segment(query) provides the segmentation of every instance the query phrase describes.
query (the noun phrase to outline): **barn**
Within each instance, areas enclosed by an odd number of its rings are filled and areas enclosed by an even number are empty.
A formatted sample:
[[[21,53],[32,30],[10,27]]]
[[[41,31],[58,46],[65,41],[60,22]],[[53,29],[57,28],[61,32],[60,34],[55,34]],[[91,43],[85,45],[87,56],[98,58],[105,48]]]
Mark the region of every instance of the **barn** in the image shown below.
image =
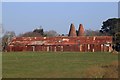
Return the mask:
[[[9,43],[6,49],[8,52],[13,51],[44,51],[51,52],[49,51],[54,52],[61,51],[61,52],[65,51],[82,52],[111,52],[112,50],[112,37],[110,36],[84,36],[84,28],[82,24],[79,25],[78,34],[76,32],[75,28],[73,24],[70,25],[70,30],[68,36],[64,36],[52,37],[14,37]]]

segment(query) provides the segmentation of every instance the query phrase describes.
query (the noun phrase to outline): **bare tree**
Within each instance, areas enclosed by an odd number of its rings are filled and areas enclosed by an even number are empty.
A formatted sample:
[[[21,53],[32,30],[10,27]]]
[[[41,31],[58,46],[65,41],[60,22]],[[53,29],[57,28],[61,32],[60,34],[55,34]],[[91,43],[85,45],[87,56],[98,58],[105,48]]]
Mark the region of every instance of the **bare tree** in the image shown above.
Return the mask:
[[[19,34],[20,37],[39,37],[43,36],[39,33],[30,31],[31,32],[26,32],[22,34]]]
[[[105,34],[100,33],[99,30],[95,30],[87,29],[89,30],[85,30],[85,35],[88,36],[103,36]]]
[[[49,37],[58,36],[60,35],[56,32],[57,31],[51,30],[49,31],[45,31],[45,33],[44,34]]]
[[[2,50],[5,51],[6,47],[12,39],[12,38],[16,36],[14,31],[6,31],[4,35],[2,37]]]

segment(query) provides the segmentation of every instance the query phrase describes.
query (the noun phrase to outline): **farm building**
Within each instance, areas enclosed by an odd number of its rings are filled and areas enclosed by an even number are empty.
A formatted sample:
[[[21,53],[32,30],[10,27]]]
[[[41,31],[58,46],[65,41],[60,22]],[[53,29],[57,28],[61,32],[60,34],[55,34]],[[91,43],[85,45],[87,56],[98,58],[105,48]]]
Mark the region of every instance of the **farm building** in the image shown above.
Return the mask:
[[[71,24],[69,34],[68,36],[64,36],[52,37],[14,37],[11,41],[7,47],[7,49],[5,49],[9,52],[10,51],[55,51],[53,52],[61,51],[65,51],[86,52],[108,52],[112,51],[112,37],[110,36],[84,36],[84,29],[82,24],[79,25],[78,34],[76,32],[75,28],[73,24]]]

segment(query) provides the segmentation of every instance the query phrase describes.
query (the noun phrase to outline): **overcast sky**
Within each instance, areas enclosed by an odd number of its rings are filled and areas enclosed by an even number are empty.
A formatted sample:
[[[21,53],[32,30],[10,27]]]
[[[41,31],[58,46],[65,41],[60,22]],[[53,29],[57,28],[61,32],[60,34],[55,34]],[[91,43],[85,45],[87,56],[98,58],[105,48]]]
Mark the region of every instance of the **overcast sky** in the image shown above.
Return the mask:
[[[8,31],[15,31],[16,34],[19,34],[23,32],[31,31],[36,28],[40,26],[46,31],[50,30],[54,30],[61,34],[67,34],[69,30],[69,27],[71,23],[75,23],[74,24],[77,30],[80,23],[82,23],[85,29],[99,30],[101,28],[102,24],[102,22],[110,18],[118,17],[118,3],[116,2],[43,2],[45,3],[41,2],[10,2],[6,3],[4,2],[2,7],[2,11],[3,15],[2,18],[4,29]]]

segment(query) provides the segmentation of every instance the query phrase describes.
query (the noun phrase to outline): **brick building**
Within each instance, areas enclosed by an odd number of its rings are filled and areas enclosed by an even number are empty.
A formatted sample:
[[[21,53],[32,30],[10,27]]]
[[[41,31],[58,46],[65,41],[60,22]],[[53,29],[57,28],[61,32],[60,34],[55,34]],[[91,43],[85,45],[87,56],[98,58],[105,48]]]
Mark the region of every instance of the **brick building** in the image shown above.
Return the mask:
[[[82,24],[79,25],[78,34],[76,34],[76,32],[75,28],[73,24],[71,24],[69,34],[68,36],[51,37],[17,37],[13,38],[7,47],[7,49],[5,49],[9,52],[10,51],[55,51],[53,52],[60,51],[65,51],[86,52],[108,52],[112,51],[112,37],[110,36],[84,36],[84,28]]]

